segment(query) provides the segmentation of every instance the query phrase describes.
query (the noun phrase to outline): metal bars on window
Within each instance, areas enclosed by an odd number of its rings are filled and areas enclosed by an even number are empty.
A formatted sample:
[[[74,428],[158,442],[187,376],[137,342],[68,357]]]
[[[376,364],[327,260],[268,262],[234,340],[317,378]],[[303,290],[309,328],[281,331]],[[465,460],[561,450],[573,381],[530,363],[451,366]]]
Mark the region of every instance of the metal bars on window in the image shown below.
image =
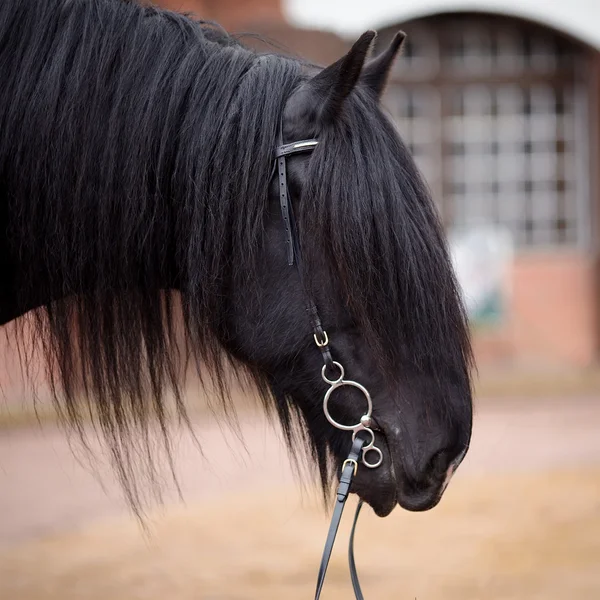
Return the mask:
[[[580,184],[582,163],[586,161],[586,144],[581,138],[585,104],[577,96],[584,93],[577,84],[575,67],[579,51],[573,44],[540,27],[526,26],[518,21],[503,19],[482,19],[465,16],[422,22],[412,30],[406,27],[412,41],[406,57],[399,62],[394,80],[388,88],[386,103],[403,138],[407,143],[433,192],[447,227],[460,231],[481,225],[497,224],[509,228],[518,247],[572,246],[585,242],[585,224],[581,223],[587,208],[586,186]]]

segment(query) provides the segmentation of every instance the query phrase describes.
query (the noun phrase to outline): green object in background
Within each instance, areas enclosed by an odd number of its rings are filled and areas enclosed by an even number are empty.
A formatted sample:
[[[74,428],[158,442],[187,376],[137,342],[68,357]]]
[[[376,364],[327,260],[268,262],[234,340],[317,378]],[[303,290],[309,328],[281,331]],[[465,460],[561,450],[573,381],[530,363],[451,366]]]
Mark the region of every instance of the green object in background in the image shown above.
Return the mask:
[[[469,316],[470,320],[473,325],[499,325],[503,320],[505,312],[504,299],[500,290],[494,290],[473,307]]]

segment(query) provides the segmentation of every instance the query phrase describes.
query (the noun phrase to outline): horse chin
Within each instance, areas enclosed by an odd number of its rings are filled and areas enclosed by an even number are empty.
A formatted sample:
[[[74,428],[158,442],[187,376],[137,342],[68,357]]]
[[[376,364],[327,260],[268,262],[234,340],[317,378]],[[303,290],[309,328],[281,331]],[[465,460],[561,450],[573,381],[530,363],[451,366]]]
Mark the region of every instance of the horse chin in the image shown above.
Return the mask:
[[[388,469],[384,472],[375,474],[375,471],[366,473],[363,472],[363,476],[358,476],[355,480],[353,487],[353,491],[365,502],[371,507],[377,516],[382,517],[388,516],[398,504],[396,493],[396,484]]]
[[[393,463],[384,436],[379,432],[375,432],[376,446],[383,450],[383,461],[380,467],[371,469],[363,465],[359,465],[358,473],[353,483],[352,491],[356,493],[365,503],[369,504],[377,516],[382,517],[388,516],[398,504],[397,492],[398,484]]]

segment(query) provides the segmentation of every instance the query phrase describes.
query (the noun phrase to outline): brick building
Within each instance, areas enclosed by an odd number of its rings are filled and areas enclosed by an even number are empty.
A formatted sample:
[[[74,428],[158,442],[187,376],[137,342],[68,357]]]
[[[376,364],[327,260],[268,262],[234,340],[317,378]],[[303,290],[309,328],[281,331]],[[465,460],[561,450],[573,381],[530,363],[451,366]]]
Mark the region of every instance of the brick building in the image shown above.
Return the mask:
[[[180,12],[188,12],[193,13],[203,19],[216,21],[228,30],[232,31],[261,29],[272,24],[279,25],[285,22],[281,0],[154,0],[154,3],[166,8]]]
[[[304,28],[292,25],[285,17],[282,0],[151,0],[156,4],[172,10],[191,13],[205,20],[215,21],[232,33],[258,33],[266,39],[276,43],[278,51],[295,55],[320,64],[326,64],[335,60],[345,52],[349,46],[349,41],[331,32],[320,31],[310,27]],[[249,44],[258,43],[248,37],[245,42]]]
[[[600,84],[600,34],[594,25],[600,17],[600,6],[583,0],[552,4],[541,0],[418,0],[357,2],[309,0],[163,0],[163,6],[191,9],[206,18],[217,20],[230,30],[253,30],[278,40],[293,51],[322,64],[339,56],[360,31],[376,27],[380,46],[400,27],[408,33],[408,41],[386,93],[385,103],[425,175],[449,233],[466,232],[481,226],[497,226],[510,233],[515,256],[508,266],[506,303],[499,317],[484,329],[476,329],[476,348],[480,362],[560,365],[583,367],[596,363],[600,349],[600,301],[599,269],[600,189],[597,172],[600,131],[598,115]]]

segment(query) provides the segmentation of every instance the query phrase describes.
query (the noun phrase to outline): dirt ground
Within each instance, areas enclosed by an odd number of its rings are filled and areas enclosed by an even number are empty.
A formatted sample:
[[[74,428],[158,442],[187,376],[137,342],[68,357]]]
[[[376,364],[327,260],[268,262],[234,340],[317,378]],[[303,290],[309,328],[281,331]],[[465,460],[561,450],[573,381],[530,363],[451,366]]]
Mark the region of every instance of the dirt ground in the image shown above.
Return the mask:
[[[597,600],[600,596],[600,468],[573,472],[558,472],[535,475],[472,476],[455,481],[440,507],[428,514],[410,514],[398,511],[384,521],[365,513],[357,538],[357,558],[367,599],[497,600]],[[117,520],[96,524],[77,532],[19,546],[0,557],[0,597],[15,600],[78,599],[103,600],[162,599],[311,599],[318,561],[327,525],[321,507],[309,502],[299,503],[293,489],[283,488],[201,503],[186,509],[172,509],[167,515],[153,519],[151,536],[143,537],[134,522]],[[344,550],[348,530],[347,518],[330,569],[323,599],[348,599],[351,595]]]
[[[249,456],[234,435],[225,437],[215,424],[204,424],[197,429],[207,458],[200,459],[196,449],[182,439],[177,454],[186,506],[170,497],[163,509],[151,512],[146,533],[129,515],[108,472],[103,475],[104,490],[88,465],[76,461],[59,432],[28,430],[3,432],[0,441],[0,598],[15,600],[62,600],[207,599],[310,599],[329,518],[312,494],[295,484],[276,435],[256,417],[241,424]],[[479,403],[472,449],[439,507],[425,514],[412,514],[399,510],[381,520],[366,510],[357,533],[357,558],[366,598],[420,600],[581,600],[600,598],[600,399],[591,397],[556,400],[518,400]],[[332,560],[323,599],[351,598],[345,552],[350,513],[346,516]]]

